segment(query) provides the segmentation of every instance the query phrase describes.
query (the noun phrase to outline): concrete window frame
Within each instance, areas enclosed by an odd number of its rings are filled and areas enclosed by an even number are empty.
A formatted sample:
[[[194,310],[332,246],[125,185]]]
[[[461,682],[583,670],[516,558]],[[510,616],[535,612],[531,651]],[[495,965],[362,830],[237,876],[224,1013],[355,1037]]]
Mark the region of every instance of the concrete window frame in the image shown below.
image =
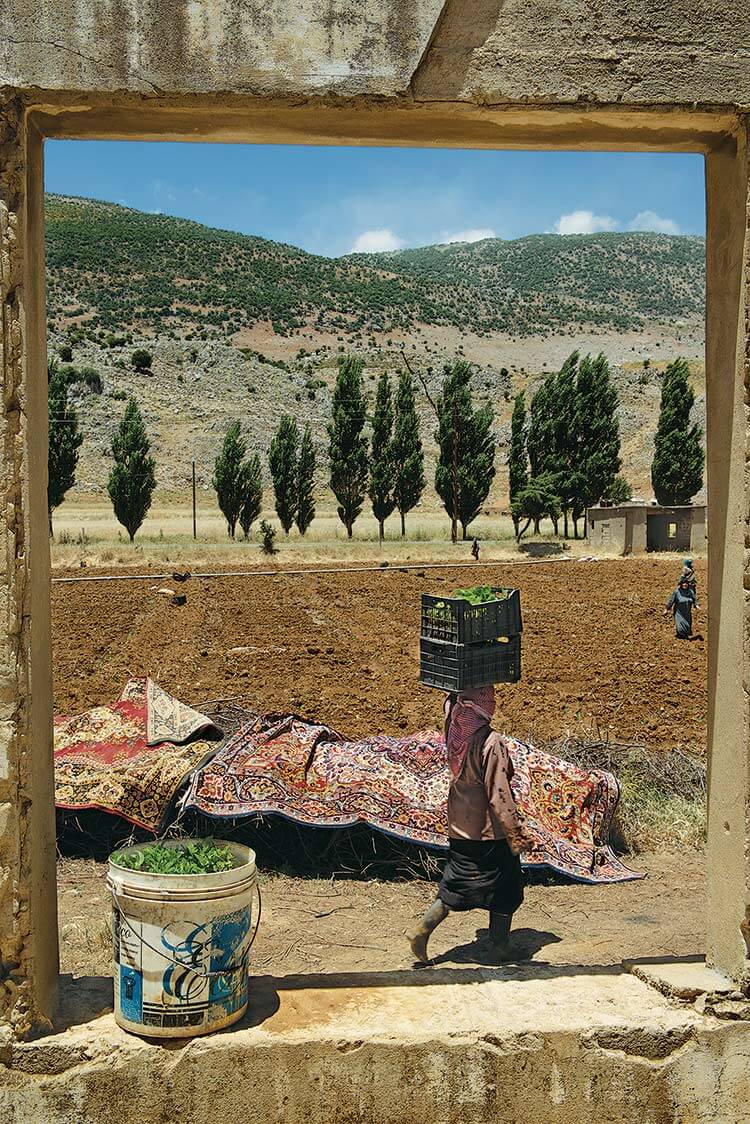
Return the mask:
[[[5,491],[7,626],[0,677],[0,727],[10,763],[5,779],[14,846],[6,856],[15,889],[11,903],[15,920],[15,1021],[20,1033],[54,1020],[58,974],[55,867],[49,543],[46,506],[46,318],[44,293],[43,148],[46,138],[601,151],[694,152],[705,156],[707,213],[707,278],[706,331],[708,490],[711,518],[709,546],[709,677],[708,720],[709,773],[707,961],[745,987],[749,986],[747,937],[750,932],[750,766],[748,760],[746,597],[743,584],[747,522],[746,444],[747,426],[748,151],[746,119],[735,113],[648,108],[633,110],[576,105],[485,106],[463,103],[388,104],[370,100],[195,98],[86,97],[29,92],[15,104],[15,129],[0,138],[0,278],[3,300],[2,338],[5,387],[2,472]],[[0,938],[6,922],[0,893]]]

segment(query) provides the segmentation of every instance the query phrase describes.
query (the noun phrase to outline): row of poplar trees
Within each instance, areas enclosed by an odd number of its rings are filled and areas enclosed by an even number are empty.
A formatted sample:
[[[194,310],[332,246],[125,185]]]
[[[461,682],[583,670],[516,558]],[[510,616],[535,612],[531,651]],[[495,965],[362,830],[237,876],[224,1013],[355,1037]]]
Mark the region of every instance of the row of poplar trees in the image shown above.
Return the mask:
[[[405,365],[395,385],[387,369],[379,375],[372,414],[369,418],[363,383],[364,361],[352,355],[341,357],[332,399],[331,418],[327,428],[329,483],[336,500],[338,514],[349,538],[368,498],[383,540],[386,521],[396,510],[400,516],[402,537],[406,532],[406,517],[419,502],[426,486],[424,457],[413,377]],[[494,417],[490,404],[475,408],[472,399],[470,365],[463,360],[445,369],[441,392],[434,406],[438,424],[436,434],[439,450],[434,485],[451,520],[454,540],[459,524],[463,538],[487,498],[495,473],[496,442],[492,430]],[[309,425],[302,434],[296,421],[285,414],[272,441],[268,457],[278,518],[287,535],[295,523],[303,536],[315,516],[314,493],[315,454]],[[249,457],[237,421],[230,426],[215,466],[213,483],[232,538],[238,521],[246,536],[262,505],[261,463],[257,453]]]
[[[284,530],[287,535],[295,523],[303,536],[315,517],[314,487],[315,454],[311,430],[307,425],[302,433],[297,422],[289,416],[284,416],[270,446],[269,464],[273,481],[277,514]],[[261,514],[263,503],[263,475],[259,453],[247,454],[247,443],[242,435],[239,421],[234,421],[228,428],[220,451],[215,462],[212,484],[217,494],[219,506],[226,520],[230,537],[235,538],[238,522],[246,539],[252,525]]]
[[[108,478],[107,488],[116,518],[126,530],[131,543],[150,508],[156,484],[156,463],[150,452],[150,443],[137,401],[130,397],[112,441],[111,450],[114,462]],[[80,372],[70,365],[61,366],[51,359],[48,365],[48,406],[49,428],[48,451],[48,508],[50,537],[53,531],[52,515],[74,483],[83,436],[80,430],[77,412],[69,397],[70,388],[79,378]]]
[[[605,496],[617,502],[631,498],[630,487],[621,475],[618,399],[606,358],[572,353],[559,372],[550,374],[534,394],[528,412],[524,393],[517,395],[512,416],[509,479],[512,514],[517,536],[546,517],[568,537],[571,520],[575,537],[585,510]],[[368,496],[383,539],[385,520],[397,509],[405,535],[407,514],[418,504],[425,487],[424,456],[412,377],[409,369],[402,370],[394,396],[390,374],[383,370],[378,381],[369,443],[362,360],[348,355],[340,360],[328,430],[329,482],[349,538]],[[441,392],[436,403],[438,455],[434,485],[451,520],[454,540],[460,523],[463,538],[487,498],[496,472],[492,406],[473,407],[470,365],[463,361],[445,369]],[[704,454],[701,428],[690,420],[694,399],[687,363],[681,358],[669,365],[662,379],[661,403],[651,478],[657,502],[667,506],[687,504],[703,485]],[[133,540],[149,509],[156,483],[155,463],[138,402],[130,398],[112,443],[113,464],[107,486],[116,517]],[[311,430],[285,414],[270,445],[269,460],[277,515],[286,534],[295,524],[303,536],[315,517],[315,450]],[[238,523],[247,537],[263,506],[263,482],[260,455],[248,453],[239,422],[230,424],[215,464],[212,483],[233,539]],[[68,391],[81,373],[50,361],[48,394],[50,423],[48,505],[52,533],[52,514],[74,482],[82,436]]]
[[[509,485],[512,515],[517,536],[522,519],[533,523],[537,532],[542,518],[551,518],[557,532],[559,520],[563,519],[563,534],[567,539],[571,519],[576,539],[578,535],[578,522],[588,507],[610,492],[621,467],[619,426],[616,414],[618,402],[617,392],[612,382],[608,363],[604,355],[581,357],[575,350],[559,371],[548,375],[533,397],[528,415],[523,392],[516,397],[511,425],[511,447],[509,459]]]
[[[396,510],[400,513],[402,536],[406,531],[406,517],[419,501],[425,486],[424,458],[412,378],[407,369],[401,372],[394,396],[390,374],[384,369],[378,380],[372,420],[371,448],[366,435],[367,409],[363,385],[363,361],[353,355],[341,358],[332,400],[332,415],[328,426],[330,485],[336,499],[338,515],[351,539],[354,525],[368,496],[379,527],[379,537],[383,540],[385,520]]]
[[[396,510],[400,512],[402,535],[406,530],[406,516],[420,499],[424,486],[424,460],[412,380],[405,370],[398,381],[395,396],[388,371],[380,375],[371,423],[372,433],[370,442],[365,431],[368,419],[361,360],[348,355],[340,360],[328,430],[329,482],[337,501],[338,514],[350,537],[368,496],[383,539],[385,520]],[[268,458],[276,512],[285,534],[295,525],[303,536],[315,517],[315,449],[309,424],[302,431],[293,417],[284,414],[270,445]],[[215,465],[213,484],[232,538],[238,522],[246,536],[261,510],[263,486],[259,454],[249,455],[237,421],[229,427]]]
[[[618,399],[605,355],[582,357],[574,351],[559,371],[548,376],[533,396],[528,412],[524,392],[516,396],[512,418],[509,462],[509,487],[514,527],[519,538],[532,522],[537,533],[542,519],[550,518],[557,534],[560,518],[567,538],[572,520],[574,535],[578,538],[578,523],[588,508],[605,497],[616,503],[631,499],[632,489],[620,474],[620,439],[617,415]],[[668,506],[688,504],[703,485],[704,454],[701,428],[690,420],[694,399],[687,362],[679,358],[668,366],[662,380],[660,412],[651,475],[656,502]]]
[[[353,356],[342,357],[332,400],[332,416],[328,427],[330,486],[336,498],[338,514],[349,536],[368,496],[383,539],[385,521],[395,510],[400,513],[402,537],[406,531],[406,516],[419,502],[426,485],[423,449],[412,374],[406,366],[399,375],[395,397],[389,373],[383,370],[377,384],[369,449],[366,432],[367,412],[363,384],[363,361]],[[438,424],[436,438],[439,448],[434,485],[451,520],[454,540],[458,523],[466,539],[469,526],[486,500],[495,474],[495,440],[492,432],[493,412],[489,404],[475,410],[470,387],[471,369],[463,360],[445,369],[441,392],[434,406]]]

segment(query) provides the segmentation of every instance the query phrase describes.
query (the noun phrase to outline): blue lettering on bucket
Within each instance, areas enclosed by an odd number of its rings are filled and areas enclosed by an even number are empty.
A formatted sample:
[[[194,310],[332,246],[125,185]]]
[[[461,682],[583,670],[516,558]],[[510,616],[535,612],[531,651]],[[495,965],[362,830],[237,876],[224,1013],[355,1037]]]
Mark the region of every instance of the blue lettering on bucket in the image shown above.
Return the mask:
[[[120,1009],[123,1016],[131,1022],[140,1022],[142,1017],[143,979],[140,971],[121,963],[120,970],[119,990],[120,996]]]
[[[180,939],[170,931],[174,926],[162,930],[161,939],[162,943],[173,955],[173,961],[163,973],[162,986],[165,995],[179,1003],[191,1004],[204,998],[206,986],[205,963],[207,959],[207,947],[209,935],[205,924],[195,926]]]
[[[211,933],[211,980],[209,994],[212,1011],[217,1008],[229,1014],[245,1004],[247,996],[247,970],[243,952],[250,926],[250,911],[248,907],[214,920]]]

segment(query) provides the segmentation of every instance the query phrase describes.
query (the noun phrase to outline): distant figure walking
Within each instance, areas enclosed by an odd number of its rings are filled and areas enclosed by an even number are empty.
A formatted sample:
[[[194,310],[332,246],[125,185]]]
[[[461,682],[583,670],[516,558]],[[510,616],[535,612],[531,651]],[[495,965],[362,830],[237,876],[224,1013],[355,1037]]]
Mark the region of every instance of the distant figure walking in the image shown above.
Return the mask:
[[[665,609],[665,615],[673,614],[675,625],[675,634],[678,639],[702,639],[700,635],[693,637],[692,632],[692,618],[693,610],[699,608],[695,591],[688,580],[681,580],[678,586],[671,595]]]
[[[471,548],[471,553],[475,561],[479,561],[480,555],[480,547],[479,540],[475,537],[473,540]]]

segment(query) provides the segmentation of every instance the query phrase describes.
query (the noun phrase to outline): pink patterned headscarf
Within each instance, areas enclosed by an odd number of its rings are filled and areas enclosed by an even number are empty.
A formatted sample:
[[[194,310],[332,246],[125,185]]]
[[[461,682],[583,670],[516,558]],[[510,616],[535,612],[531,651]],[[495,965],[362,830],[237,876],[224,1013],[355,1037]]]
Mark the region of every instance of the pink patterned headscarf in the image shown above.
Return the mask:
[[[448,708],[449,720],[447,743],[448,762],[454,776],[459,776],[472,739],[482,727],[488,726],[495,711],[495,694],[492,685],[460,692],[455,702]]]

